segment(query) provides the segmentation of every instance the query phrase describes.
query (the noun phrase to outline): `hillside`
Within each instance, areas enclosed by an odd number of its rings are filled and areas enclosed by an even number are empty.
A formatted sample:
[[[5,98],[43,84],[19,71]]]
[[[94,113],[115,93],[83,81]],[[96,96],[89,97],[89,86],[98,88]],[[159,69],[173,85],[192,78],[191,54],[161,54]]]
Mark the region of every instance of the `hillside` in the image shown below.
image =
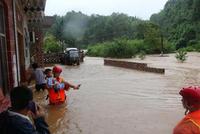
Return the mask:
[[[151,21],[157,24],[161,27],[163,34],[163,35],[176,45],[176,48],[179,48],[188,46],[193,45],[197,45],[199,40],[200,40],[200,28],[199,30],[200,24],[200,0],[169,0],[165,5],[164,9],[158,13],[151,16],[150,21]]]

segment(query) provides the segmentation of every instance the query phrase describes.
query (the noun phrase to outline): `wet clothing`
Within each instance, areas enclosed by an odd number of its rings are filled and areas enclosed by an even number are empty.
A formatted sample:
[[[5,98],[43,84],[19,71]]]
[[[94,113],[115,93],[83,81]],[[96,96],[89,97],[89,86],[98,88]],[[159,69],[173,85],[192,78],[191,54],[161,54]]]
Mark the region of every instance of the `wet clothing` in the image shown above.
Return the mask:
[[[36,68],[34,71],[34,73],[36,84],[42,84],[46,83],[45,78],[45,76],[43,72],[43,69],[39,68]]]
[[[55,78],[55,83],[57,83],[57,85],[52,87],[48,89],[49,95],[48,93],[49,99],[49,104],[54,104],[52,105],[57,104],[61,104],[65,102],[66,98],[65,92],[65,88],[64,79],[61,77],[57,77],[59,78]]]
[[[192,112],[186,115],[178,124],[174,129],[174,130],[173,134],[200,134],[200,110],[198,110],[193,112]]]
[[[42,68],[37,68],[33,71],[32,76],[33,77],[35,78],[35,82],[36,84],[35,85],[36,91],[40,91],[41,89],[44,90],[46,86],[46,82],[44,73]]]
[[[65,85],[62,79],[61,83],[60,81],[58,81],[52,77],[48,77],[50,78],[47,78],[47,85],[46,85],[48,89],[53,88],[54,88],[55,92],[57,92],[61,89],[64,89]]]
[[[46,78],[47,88],[52,88],[55,83],[55,81],[53,77],[48,77]]]
[[[65,102],[67,96],[65,95],[65,91],[66,90],[62,89],[57,92],[56,93],[54,89],[49,89],[49,96],[48,94],[49,98],[49,104],[53,105],[62,104]]]
[[[46,88],[46,84],[45,83],[43,84],[37,84],[35,85],[36,91],[40,91],[42,88],[43,92]]]
[[[3,134],[50,134],[50,131],[48,130],[48,126],[43,117],[40,117],[34,120],[35,128],[32,124],[30,120],[27,116],[14,112],[10,111],[6,111],[0,114],[0,133]]]

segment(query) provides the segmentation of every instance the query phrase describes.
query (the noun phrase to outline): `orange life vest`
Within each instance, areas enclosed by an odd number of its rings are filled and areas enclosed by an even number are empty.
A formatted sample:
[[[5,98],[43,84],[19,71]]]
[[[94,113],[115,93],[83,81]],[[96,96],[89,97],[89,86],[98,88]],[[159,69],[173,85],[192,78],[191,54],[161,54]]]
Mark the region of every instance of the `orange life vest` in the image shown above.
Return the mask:
[[[174,129],[174,133],[172,134],[200,134],[200,110],[199,110],[192,112],[186,115]]]
[[[48,90],[49,94],[49,103],[52,104],[63,104],[65,102],[66,98],[65,90],[67,89],[61,89],[57,92],[54,92],[56,91],[52,88],[51,88]],[[55,79],[60,83],[64,82],[64,79],[62,77],[59,77]],[[67,87],[66,85],[65,87]]]

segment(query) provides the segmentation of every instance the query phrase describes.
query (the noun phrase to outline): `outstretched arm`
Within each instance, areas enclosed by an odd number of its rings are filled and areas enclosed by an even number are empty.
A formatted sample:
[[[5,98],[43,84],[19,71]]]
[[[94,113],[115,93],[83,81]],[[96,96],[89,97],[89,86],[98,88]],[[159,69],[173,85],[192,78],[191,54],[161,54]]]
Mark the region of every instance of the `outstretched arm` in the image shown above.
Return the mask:
[[[65,81],[65,83],[64,81],[65,85],[67,85],[72,88],[77,90],[78,89],[80,88],[81,84],[75,85],[74,85],[70,83]]]

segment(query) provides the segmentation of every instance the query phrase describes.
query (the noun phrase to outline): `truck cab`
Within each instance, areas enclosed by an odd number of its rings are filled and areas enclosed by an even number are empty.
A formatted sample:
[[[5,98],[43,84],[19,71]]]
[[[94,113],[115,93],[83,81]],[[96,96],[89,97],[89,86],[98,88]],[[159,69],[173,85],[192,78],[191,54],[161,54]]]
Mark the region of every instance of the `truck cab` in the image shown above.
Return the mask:
[[[76,48],[66,48],[65,52],[64,50],[64,55],[62,60],[63,64],[72,65],[76,64],[77,65],[81,64],[80,63],[80,59],[79,50]]]

